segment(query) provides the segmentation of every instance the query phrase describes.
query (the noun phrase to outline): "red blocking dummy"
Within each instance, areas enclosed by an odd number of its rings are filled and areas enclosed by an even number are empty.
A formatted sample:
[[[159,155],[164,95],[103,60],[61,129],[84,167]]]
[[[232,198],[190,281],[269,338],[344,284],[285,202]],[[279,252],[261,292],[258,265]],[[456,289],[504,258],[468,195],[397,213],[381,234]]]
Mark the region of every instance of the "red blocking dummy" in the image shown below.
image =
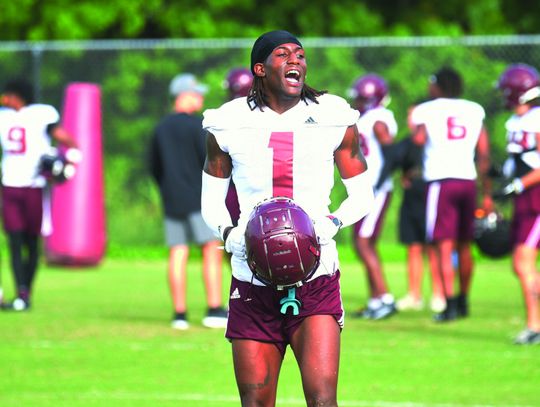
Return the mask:
[[[75,176],[67,182],[53,186],[51,203],[52,225],[52,232],[45,240],[45,249],[47,261],[53,264],[78,266],[89,266],[98,264],[104,256],[106,243],[106,233],[103,176],[101,99],[101,90],[98,85],[90,83],[71,83],[66,88],[64,98],[64,106],[62,117],[62,126],[75,138],[82,153],[82,161],[78,164]]]

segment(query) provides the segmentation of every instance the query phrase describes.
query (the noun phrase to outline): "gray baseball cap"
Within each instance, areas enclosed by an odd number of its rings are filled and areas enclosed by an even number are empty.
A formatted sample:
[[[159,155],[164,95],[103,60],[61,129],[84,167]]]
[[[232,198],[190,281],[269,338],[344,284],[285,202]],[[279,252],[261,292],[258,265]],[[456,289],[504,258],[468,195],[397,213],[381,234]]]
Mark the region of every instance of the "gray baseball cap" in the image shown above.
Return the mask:
[[[186,92],[195,92],[203,95],[207,93],[208,89],[207,85],[199,83],[197,80],[196,76],[190,73],[183,73],[174,77],[171,82],[169,86],[169,91],[171,96],[175,97],[180,94]]]

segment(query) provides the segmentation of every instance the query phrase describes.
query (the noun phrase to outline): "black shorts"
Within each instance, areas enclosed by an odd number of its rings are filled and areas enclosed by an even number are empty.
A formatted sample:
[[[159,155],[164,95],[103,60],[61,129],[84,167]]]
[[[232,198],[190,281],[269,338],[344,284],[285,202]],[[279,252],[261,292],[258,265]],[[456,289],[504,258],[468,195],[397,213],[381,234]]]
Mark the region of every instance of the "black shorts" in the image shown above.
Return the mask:
[[[426,229],[425,216],[425,182],[419,179],[413,181],[411,187],[403,190],[403,197],[400,208],[399,221],[399,241],[404,244],[421,243],[425,242]]]

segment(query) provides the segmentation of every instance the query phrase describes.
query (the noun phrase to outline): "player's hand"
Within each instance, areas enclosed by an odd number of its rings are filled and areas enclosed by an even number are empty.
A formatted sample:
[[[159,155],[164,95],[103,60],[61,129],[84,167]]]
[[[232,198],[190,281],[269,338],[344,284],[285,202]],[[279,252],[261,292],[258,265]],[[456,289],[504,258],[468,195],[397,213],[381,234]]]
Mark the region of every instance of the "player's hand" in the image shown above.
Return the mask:
[[[245,232],[238,227],[232,227],[228,232],[226,236],[224,241],[225,251],[235,256],[242,258],[246,258],[245,241]]]
[[[328,244],[338,232],[341,227],[341,222],[334,217],[329,216],[325,216],[313,220],[314,228],[320,244],[323,245]]]
[[[514,180],[493,194],[493,198],[499,200],[505,199],[515,195],[518,195],[524,191],[524,186],[522,182],[519,178],[515,178]]]

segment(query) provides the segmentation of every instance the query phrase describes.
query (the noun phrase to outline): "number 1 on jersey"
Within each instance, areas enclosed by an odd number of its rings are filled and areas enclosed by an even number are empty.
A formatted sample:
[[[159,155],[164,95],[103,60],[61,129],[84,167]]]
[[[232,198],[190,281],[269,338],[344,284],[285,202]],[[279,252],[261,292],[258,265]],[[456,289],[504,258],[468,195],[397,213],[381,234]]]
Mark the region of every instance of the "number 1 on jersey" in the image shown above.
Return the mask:
[[[273,196],[283,196],[293,198],[293,151],[294,153],[293,143],[294,139],[293,132],[272,132],[270,138],[268,147],[273,150],[273,173],[272,178]]]

